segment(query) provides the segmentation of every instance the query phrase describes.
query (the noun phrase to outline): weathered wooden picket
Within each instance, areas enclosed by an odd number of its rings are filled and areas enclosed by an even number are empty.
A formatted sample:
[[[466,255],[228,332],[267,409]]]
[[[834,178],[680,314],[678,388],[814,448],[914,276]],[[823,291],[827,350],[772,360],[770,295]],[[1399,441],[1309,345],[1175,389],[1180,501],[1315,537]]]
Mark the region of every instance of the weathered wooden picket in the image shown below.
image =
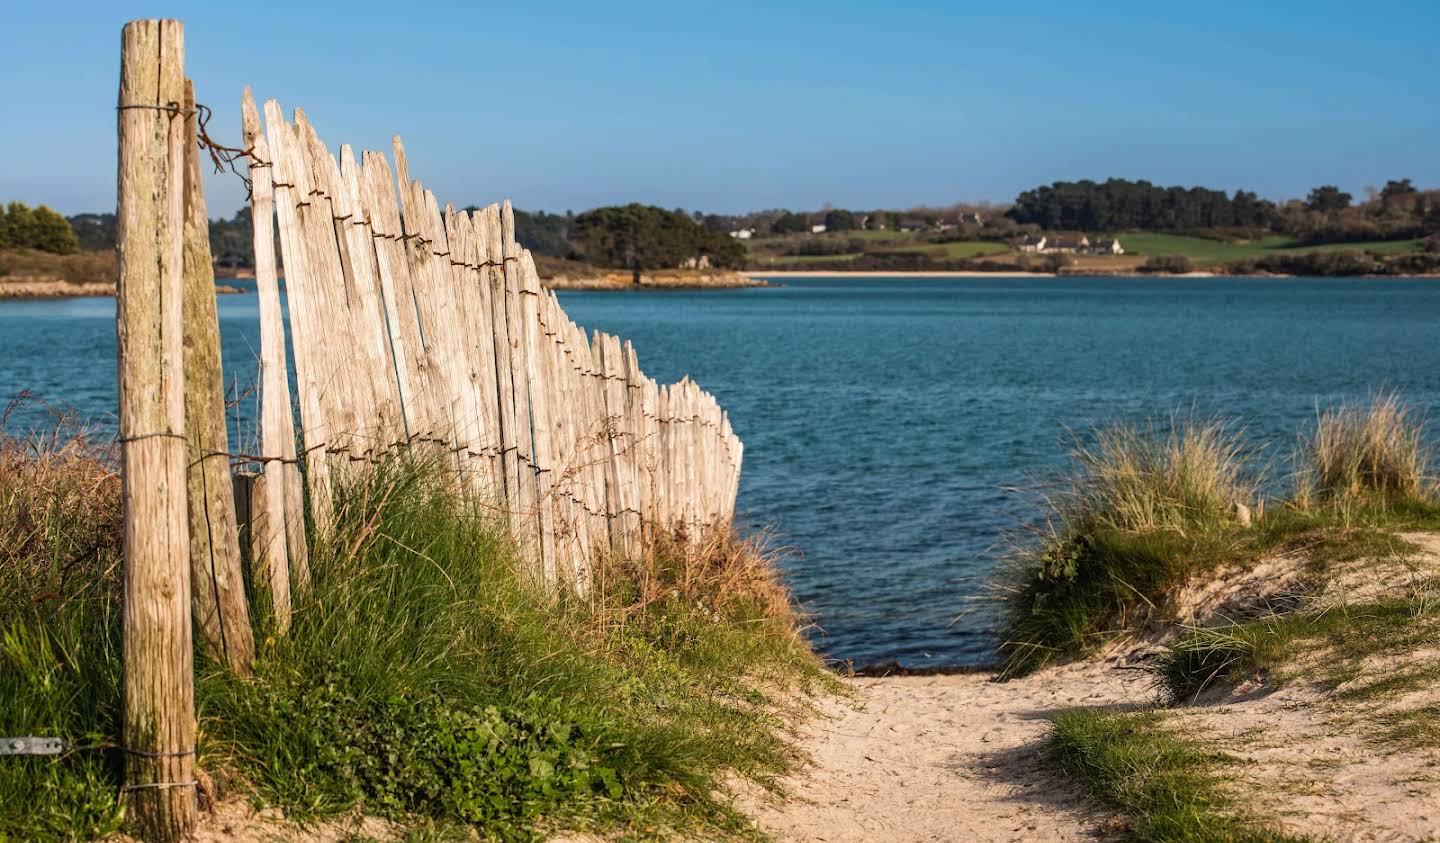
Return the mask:
[[[238,672],[248,672],[256,648],[242,580],[242,546],[257,584],[269,589],[278,633],[290,628],[292,590],[303,593],[309,580],[307,520],[322,532],[331,526],[334,484],[407,451],[437,461],[454,481],[454,492],[491,509],[512,533],[537,581],[585,595],[596,554],[640,554],[657,534],[722,527],[733,517],[743,447],[714,398],[688,379],[664,387],[642,373],[632,345],[600,332],[588,338],[540,283],[532,257],[516,242],[510,205],[457,212],[410,178],[402,145],[394,141],[395,170],[381,152],[330,154],[301,112],[289,123],[273,100],[265,105],[265,127],[247,89],[242,105],[245,148],[226,152],[249,160],[260,322],[261,453],[237,461],[262,464],[263,473],[229,476],[218,324],[198,151],[205,134],[183,62],[183,26],[176,20],[127,23],[122,36],[117,213],[117,321],[125,567],[123,747],[132,817],[147,840],[181,840],[197,819],[192,626],[203,649]],[[296,428],[286,360],[286,324],[294,358],[301,425]],[[274,244],[278,223],[289,315],[285,320]]]
[[[664,387],[641,372],[633,346],[605,333],[587,334],[567,317],[553,293],[542,288],[531,254],[516,242],[510,203],[466,211],[444,206],[409,173],[403,144],[393,140],[394,171],[382,152],[364,152],[358,160],[348,145],[333,156],[301,110],[290,123],[273,100],[264,107],[265,128],[248,90],[243,103],[245,142],[251,150],[257,282],[270,305],[262,316],[262,346],[283,348],[271,233],[259,224],[273,203],[278,221],[313,522],[323,527],[330,517],[330,485],[348,473],[407,448],[440,457],[468,496],[495,507],[546,581],[585,590],[591,556],[597,552],[639,553],[650,531],[682,526],[694,531],[732,516],[743,449],[717,401],[688,378]],[[278,352],[262,362],[263,406],[289,405]],[[285,456],[294,436],[265,412],[262,446],[267,456]],[[300,497],[272,493],[266,485],[272,524],[299,522]]]

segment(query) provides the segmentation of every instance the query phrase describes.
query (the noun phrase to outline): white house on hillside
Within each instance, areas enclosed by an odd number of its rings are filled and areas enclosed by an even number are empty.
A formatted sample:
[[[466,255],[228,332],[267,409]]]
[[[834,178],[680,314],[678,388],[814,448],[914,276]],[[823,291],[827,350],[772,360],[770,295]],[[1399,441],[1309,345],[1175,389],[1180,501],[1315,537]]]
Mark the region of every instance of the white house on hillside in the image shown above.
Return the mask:
[[[756,230],[750,228],[731,231],[728,233],[730,237],[743,240],[752,238]]]
[[[810,228],[811,234],[820,234],[826,232],[827,228],[826,224],[813,224]]]
[[[1083,235],[1078,236],[1070,235],[1055,235],[1048,240],[1040,251],[1044,253],[1076,253],[1088,250],[1090,245],[1089,238]]]
[[[1063,254],[1083,253],[1092,254],[1124,254],[1117,240],[1098,240],[1093,245],[1086,235],[1044,234],[1028,236],[1019,244],[1019,251],[1024,253]]]

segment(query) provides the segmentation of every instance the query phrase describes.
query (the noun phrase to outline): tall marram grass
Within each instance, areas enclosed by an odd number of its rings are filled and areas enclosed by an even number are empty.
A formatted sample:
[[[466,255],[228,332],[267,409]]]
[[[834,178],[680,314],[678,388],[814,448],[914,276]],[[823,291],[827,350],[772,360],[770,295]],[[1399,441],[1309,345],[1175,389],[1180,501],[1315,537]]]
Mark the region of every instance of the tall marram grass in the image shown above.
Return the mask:
[[[1070,468],[1045,490],[1042,525],[1025,536],[997,580],[1005,610],[1002,678],[1017,676],[1061,658],[1077,656],[1149,620],[1166,620],[1166,598],[1195,575],[1251,560],[1289,543],[1304,547],[1318,574],[1331,559],[1348,559],[1381,546],[1384,529],[1440,529],[1440,509],[1431,475],[1432,457],[1422,417],[1394,393],[1380,392],[1368,404],[1343,406],[1320,412],[1314,430],[1303,437],[1295,459],[1296,486],[1292,498],[1275,502],[1266,515],[1257,494],[1261,484],[1256,462],[1236,427],[1218,420],[1176,416],[1166,424],[1104,426],[1072,448]]]
[[[747,824],[725,805],[725,784],[733,775],[768,783],[792,763],[781,714],[824,674],[797,632],[798,621],[769,564],[752,545],[719,531],[697,546],[668,537],[641,558],[600,564],[592,601],[539,593],[508,537],[484,509],[456,502],[439,471],[422,464],[396,462],[337,489],[338,528],[312,550],[312,590],[299,598],[288,636],[263,629],[253,677],[241,679],[215,663],[198,663],[196,693],[201,735],[200,766],[224,790],[248,793],[302,821],[358,811],[396,818],[468,825],[490,838],[527,838],[564,825],[743,836]],[[0,450],[0,538],[10,538],[0,556],[0,732],[59,736],[92,749],[0,764],[0,838],[57,838],[99,836],[120,827],[118,732],[120,603],[115,478],[109,463],[77,441],[30,452],[10,440]]]
[[[1058,523],[1060,532],[1073,535],[1099,530],[1184,534],[1215,529],[1233,521],[1237,503],[1249,503],[1255,496],[1255,481],[1247,475],[1247,454],[1240,432],[1219,419],[1175,415],[1165,425],[1153,420],[1144,426],[1117,423],[1094,430],[1090,443],[1078,437],[1070,452],[1072,469],[1051,487],[1048,496],[1051,523]]]
[[[1380,505],[1431,499],[1434,492],[1431,473],[1433,455],[1424,438],[1424,420],[1394,392],[1378,392],[1367,404],[1342,406],[1320,412],[1314,431],[1303,440],[1299,460],[1297,502],[1301,504]]]
[[[1076,437],[1068,469],[1053,479],[1041,494],[1046,514],[1039,527],[1024,536],[998,580],[1006,621],[1001,678],[1019,676],[1059,658],[1086,652],[1153,610],[1156,601],[1200,566],[1212,563],[1225,553],[1218,538],[1237,523],[1237,505],[1253,502],[1256,485],[1247,472],[1248,459],[1240,433],[1222,420],[1180,414],[1141,426],[1119,423],[1095,429],[1088,440]]]

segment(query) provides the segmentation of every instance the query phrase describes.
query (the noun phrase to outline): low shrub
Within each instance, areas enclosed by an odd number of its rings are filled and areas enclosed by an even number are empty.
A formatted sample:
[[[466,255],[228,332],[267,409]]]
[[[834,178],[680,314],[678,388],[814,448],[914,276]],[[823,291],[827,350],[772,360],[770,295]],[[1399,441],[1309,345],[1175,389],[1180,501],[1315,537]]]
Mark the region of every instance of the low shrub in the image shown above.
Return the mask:
[[[1187,256],[1181,255],[1158,255],[1150,257],[1139,267],[1139,271],[1144,273],[1165,274],[1183,274],[1193,271],[1193,264]]]

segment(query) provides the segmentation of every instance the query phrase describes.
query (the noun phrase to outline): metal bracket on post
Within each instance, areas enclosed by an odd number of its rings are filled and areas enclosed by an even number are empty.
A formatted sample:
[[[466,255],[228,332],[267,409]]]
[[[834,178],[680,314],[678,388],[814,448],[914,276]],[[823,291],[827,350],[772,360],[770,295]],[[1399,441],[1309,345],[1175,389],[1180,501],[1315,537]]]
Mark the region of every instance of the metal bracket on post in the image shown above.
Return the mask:
[[[0,756],[9,755],[57,755],[64,751],[68,746],[65,741],[57,738],[27,736],[23,737],[10,737],[0,738]]]

